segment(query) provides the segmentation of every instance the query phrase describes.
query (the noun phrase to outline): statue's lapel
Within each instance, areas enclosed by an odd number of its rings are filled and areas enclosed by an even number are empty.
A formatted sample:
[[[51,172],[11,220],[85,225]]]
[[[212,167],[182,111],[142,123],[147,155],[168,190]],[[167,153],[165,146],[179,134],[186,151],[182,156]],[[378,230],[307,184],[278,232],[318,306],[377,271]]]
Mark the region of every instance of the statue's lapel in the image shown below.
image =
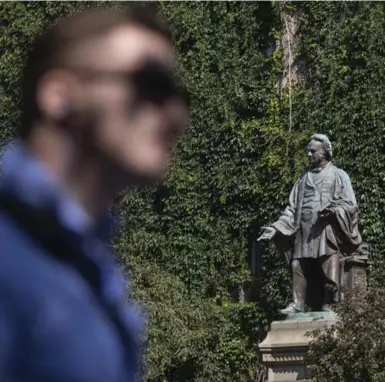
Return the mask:
[[[330,163],[324,170],[323,177],[322,175],[321,182],[322,182],[321,189],[321,205],[325,205],[324,206],[328,204],[332,201],[334,193],[335,185],[335,176],[336,178],[335,170],[335,166]]]
[[[316,183],[314,182],[314,178],[312,172],[310,171],[308,171],[306,175],[306,179],[305,182],[307,186],[312,188],[315,189],[316,187]]]
[[[308,171],[307,171],[301,175],[299,179],[297,196],[295,214],[295,226],[298,228],[300,224],[300,221],[302,209],[302,203],[304,196],[304,191],[306,179],[308,178]]]

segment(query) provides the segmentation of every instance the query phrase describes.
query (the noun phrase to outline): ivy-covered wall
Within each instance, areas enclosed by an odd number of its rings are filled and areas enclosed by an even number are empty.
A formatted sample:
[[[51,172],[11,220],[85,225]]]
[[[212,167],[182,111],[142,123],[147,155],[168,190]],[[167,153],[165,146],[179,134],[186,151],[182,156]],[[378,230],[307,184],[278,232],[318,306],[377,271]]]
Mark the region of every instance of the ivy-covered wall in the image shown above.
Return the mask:
[[[284,108],[286,101],[277,90],[276,85],[282,72],[280,52],[274,52],[275,41],[272,31],[279,28],[280,21],[270,2],[252,3],[165,3],[160,6],[174,33],[179,60],[192,100],[192,119],[187,134],[180,143],[173,170],[166,182],[156,189],[128,195],[125,201],[125,233],[119,238],[118,251],[125,254],[128,264],[144,261],[157,266],[181,283],[181,299],[196,295],[198,305],[211,306],[193,313],[202,317],[199,325],[205,330],[201,353],[204,358],[193,364],[196,369],[194,380],[201,376],[202,380],[241,380],[242,374],[252,374],[257,358],[255,350],[261,334],[279,305],[285,303],[285,282],[289,277],[284,263],[272,250],[265,265],[267,269],[275,268],[275,272],[267,275],[271,282],[264,289],[263,306],[252,303],[238,304],[229,298],[231,292],[250,279],[250,270],[248,260],[248,244],[251,225],[270,221],[286,197],[286,182],[281,180],[283,176],[290,177],[285,152],[285,128]],[[161,322],[179,318],[185,312],[181,310],[172,315],[161,311],[153,323],[154,331]],[[162,288],[163,280],[157,278],[152,285],[153,289]],[[216,327],[216,331],[206,328],[208,322]],[[146,294],[148,290],[140,285],[140,293]],[[168,340],[158,345],[167,348]],[[158,298],[159,307],[165,300]],[[194,330],[188,323],[188,331]]]
[[[357,196],[361,213],[361,225],[364,238],[372,247],[372,276],[377,280],[383,279],[384,271],[383,255],[385,251],[384,242],[385,159],[384,144],[384,134],[385,122],[383,110],[384,88],[382,84],[385,73],[384,4],[372,2],[358,3],[332,2],[320,4],[299,3],[295,6],[301,14],[302,24],[301,28],[302,42],[298,53],[306,62],[308,68],[306,86],[300,97],[297,112],[298,124],[307,124],[315,130],[329,134],[334,144],[334,154],[336,163],[345,169],[351,177]]]
[[[334,145],[335,161],[350,174],[361,209],[361,224],[364,237],[373,247],[371,277],[382,281],[385,268],[382,258],[384,247],[383,216],[385,212],[385,194],[384,150],[385,123],[382,111],[384,72],[385,12],[383,3],[353,2],[158,2],[159,10],[168,21],[175,37],[178,61],[192,98],[192,120],[186,136],[180,142],[171,174],[163,184],[155,188],[128,192],[123,199],[121,232],[116,241],[116,250],[130,271],[134,295],[148,308],[150,345],[147,359],[148,381],[239,381],[258,372],[256,346],[280,307],[289,301],[290,279],[286,264],[270,245],[257,251],[263,258],[257,302],[234,303],[233,292],[250,280],[249,242],[252,229],[273,221],[285,205],[291,187],[306,162],[304,147],[311,132],[329,133]],[[0,139],[4,140],[12,136],[18,123],[18,79],[25,52],[32,38],[59,16],[91,4],[86,2],[28,2],[1,2],[0,65]],[[108,6],[130,6],[123,3]]]

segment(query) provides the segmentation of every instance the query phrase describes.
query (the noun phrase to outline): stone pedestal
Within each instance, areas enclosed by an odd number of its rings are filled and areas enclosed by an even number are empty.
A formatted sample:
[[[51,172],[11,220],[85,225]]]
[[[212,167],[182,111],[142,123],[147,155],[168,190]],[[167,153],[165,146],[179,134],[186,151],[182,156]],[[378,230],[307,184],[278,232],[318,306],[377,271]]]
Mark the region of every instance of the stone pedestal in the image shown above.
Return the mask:
[[[267,382],[273,382],[310,381],[311,376],[306,364],[306,355],[311,336],[306,335],[314,329],[321,329],[333,325],[336,321],[336,316],[332,313],[322,313],[314,312],[294,315],[283,321],[277,321],[272,323],[271,328],[263,342],[259,344],[259,349],[262,355],[262,362],[267,368]]]

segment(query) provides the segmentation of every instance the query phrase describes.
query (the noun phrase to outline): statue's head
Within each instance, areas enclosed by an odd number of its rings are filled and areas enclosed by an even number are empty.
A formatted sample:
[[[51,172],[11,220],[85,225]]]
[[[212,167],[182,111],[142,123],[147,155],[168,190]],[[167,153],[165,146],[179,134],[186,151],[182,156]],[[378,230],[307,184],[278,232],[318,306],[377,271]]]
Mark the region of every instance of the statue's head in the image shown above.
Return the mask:
[[[314,168],[315,167],[319,167],[323,163],[332,161],[332,146],[331,142],[327,136],[323,134],[315,134],[311,136],[309,143],[307,147],[307,153],[309,160],[310,166]]]

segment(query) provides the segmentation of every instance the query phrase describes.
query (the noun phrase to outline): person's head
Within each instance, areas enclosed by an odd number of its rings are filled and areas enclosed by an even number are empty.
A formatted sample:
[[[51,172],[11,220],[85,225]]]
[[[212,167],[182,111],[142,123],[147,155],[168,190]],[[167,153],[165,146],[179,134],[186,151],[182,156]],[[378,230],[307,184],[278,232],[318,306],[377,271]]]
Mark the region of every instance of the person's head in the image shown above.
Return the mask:
[[[307,154],[309,159],[309,163],[311,167],[317,167],[321,165],[332,160],[332,146],[331,142],[327,136],[323,134],[315,134],[311,136],[309,143],[307,147]]]
[[[189,110],[186,99],[175,74],[173,45],[169,31],[151,8],[132,8],[126,11],[107,9],[96,9],[79,12],[59,21],[38,39],[29,54],[23,75],[22,91],[23,101],[23,111],[20,137],[28,143],[45,136],[54,136],[76,147],[76,154],[81,157],[93,158],[118,179],[123,187],[131,183],[156,182],[162,179],[166,172],[169,157],[177,136],[187,123]]]

